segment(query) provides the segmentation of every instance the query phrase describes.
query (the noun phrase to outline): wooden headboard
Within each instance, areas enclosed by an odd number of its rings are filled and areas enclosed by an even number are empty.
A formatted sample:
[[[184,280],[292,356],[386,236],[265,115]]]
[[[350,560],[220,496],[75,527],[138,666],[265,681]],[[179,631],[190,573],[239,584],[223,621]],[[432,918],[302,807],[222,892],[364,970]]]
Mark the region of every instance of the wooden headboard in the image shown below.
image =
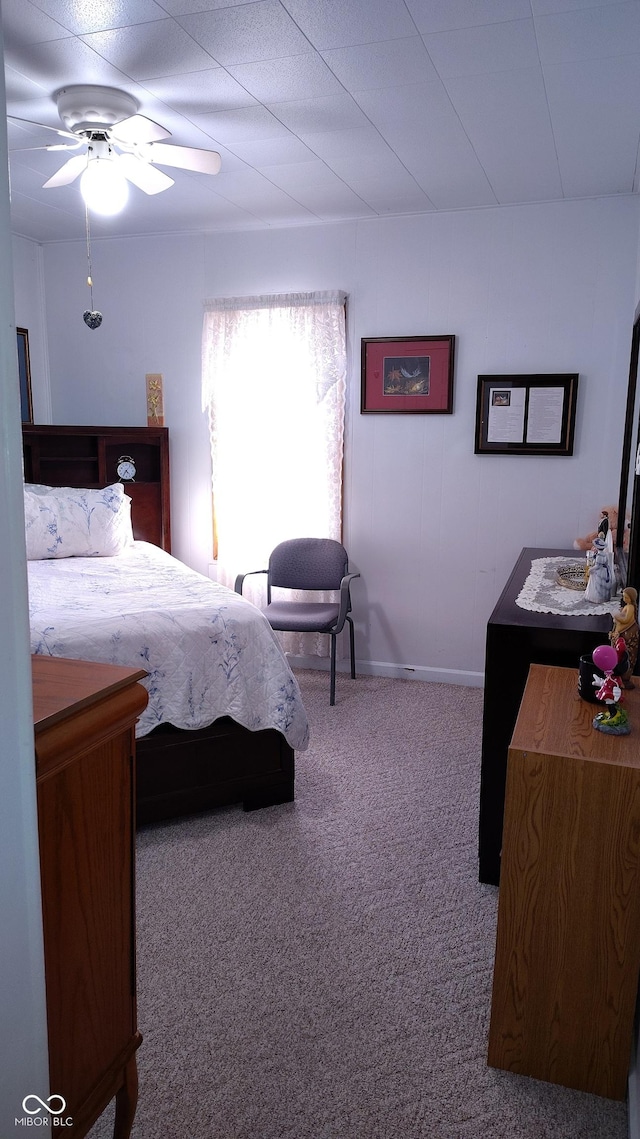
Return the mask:
[[[55,486],[101,488],[119,480],[115,465],[122,455],[132,456],[136,467],[135,481],[125,483],[125,490],[132,500],[132,525],[135,538],[153,543],[171,553],[168,428],[162,427],[96,427],[23,424],[24,481]]]

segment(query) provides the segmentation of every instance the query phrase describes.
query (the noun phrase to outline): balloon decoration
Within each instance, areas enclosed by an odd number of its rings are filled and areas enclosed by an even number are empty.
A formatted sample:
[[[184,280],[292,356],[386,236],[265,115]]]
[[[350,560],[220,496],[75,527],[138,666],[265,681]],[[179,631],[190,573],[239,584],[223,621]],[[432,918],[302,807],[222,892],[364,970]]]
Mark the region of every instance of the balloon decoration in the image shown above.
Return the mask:
[[[605,673],[614,669],[618,662],[618,654],[614,647],[605,643],[596,647],[592,654],[592,659],[594,664]]]

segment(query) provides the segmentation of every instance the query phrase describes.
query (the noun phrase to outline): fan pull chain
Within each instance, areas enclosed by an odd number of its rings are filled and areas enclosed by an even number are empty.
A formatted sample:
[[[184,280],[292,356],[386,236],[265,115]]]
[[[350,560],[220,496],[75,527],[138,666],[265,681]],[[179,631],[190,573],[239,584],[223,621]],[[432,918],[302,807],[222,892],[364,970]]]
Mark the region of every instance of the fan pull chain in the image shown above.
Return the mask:
[[[83,317],[84,322],[90,329],[94,330],[100,327],[103,319],[102,314],[98,311],[93,309],[93,282],[92,277],[91,246],[89,212],[88,207],[85,205],[86,244],[87,250],[87,256],[88,270],[87,283],[90,289],[90,299],[91,309],[84,312]]]

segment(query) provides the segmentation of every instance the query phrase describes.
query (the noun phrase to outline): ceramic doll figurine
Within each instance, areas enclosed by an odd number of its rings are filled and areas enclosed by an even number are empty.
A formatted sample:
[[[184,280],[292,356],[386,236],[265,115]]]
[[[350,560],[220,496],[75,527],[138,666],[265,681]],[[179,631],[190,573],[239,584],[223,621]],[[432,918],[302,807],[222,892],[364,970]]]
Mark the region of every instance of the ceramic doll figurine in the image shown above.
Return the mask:
[[[632,676],[637,659],[640,630],[638,624],[637,591],[632,587],[626,587],[623,591],[620,604],[620,609],[612,615],[613,627],[609,635],[610,643],[616,647],[620,639],[624,642],[628,658],[628,667],[621,677],[625,688],[633,688]]]
[[[589,572],[586,590],[584,595],[586,600],[592,603],[601,603],[611,600],[613,588],[613,582],[607,548],[604,538],[598,537],[593,542],[593,554],[589,561]]]

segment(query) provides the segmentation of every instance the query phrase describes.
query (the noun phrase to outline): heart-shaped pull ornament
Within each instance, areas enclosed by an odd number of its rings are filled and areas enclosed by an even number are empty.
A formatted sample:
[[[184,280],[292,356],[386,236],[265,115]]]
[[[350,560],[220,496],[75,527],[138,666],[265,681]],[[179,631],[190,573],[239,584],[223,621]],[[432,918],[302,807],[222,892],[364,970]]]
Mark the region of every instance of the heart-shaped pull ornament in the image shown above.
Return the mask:
[[[93,286],[91,260],[91,242],[89,216],[88,208],[85,203],[85,219],[88,269],[87,284],[90,289],[90,299],[91,309],[85,310],[83,314],[83,319],[86,325],[92,330],[99,328],[102,323],[103,317],[101,312],[93,309]]]

